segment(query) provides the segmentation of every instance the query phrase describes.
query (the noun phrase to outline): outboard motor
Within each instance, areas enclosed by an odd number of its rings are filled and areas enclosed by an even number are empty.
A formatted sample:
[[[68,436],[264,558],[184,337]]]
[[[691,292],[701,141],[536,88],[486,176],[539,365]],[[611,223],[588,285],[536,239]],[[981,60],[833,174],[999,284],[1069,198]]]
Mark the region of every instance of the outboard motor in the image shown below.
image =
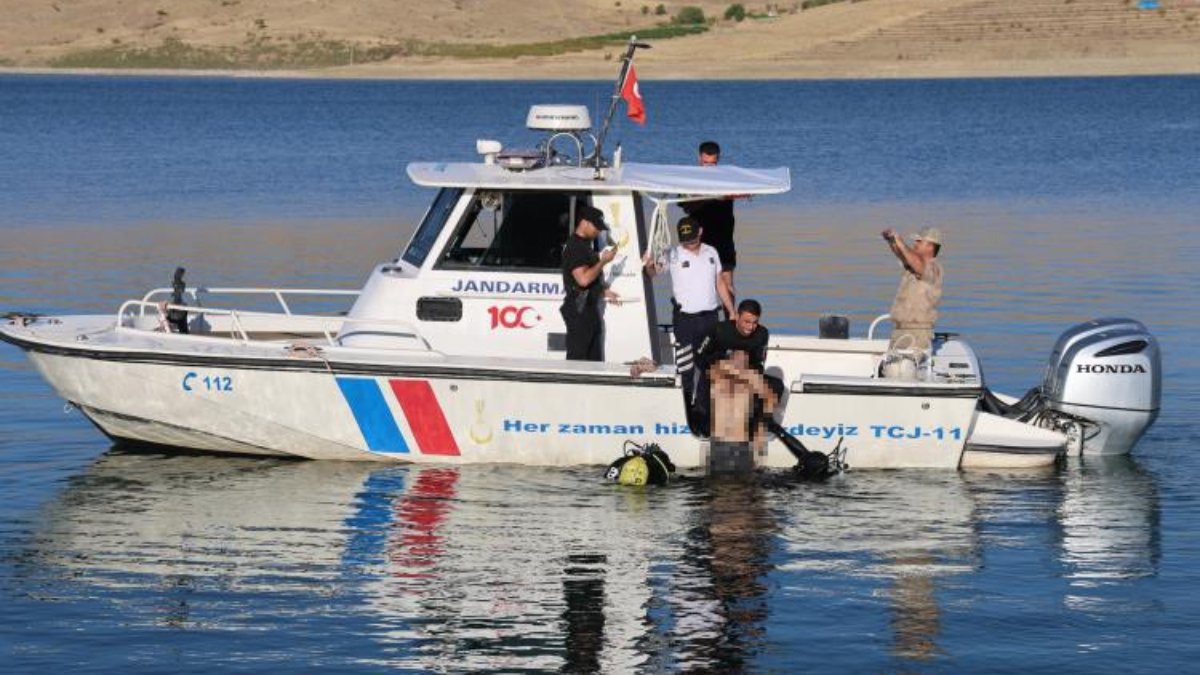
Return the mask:
[[[1070,454],[1103,455],[1127,454],[1159,413],[1161,392],[1161,361],[1158,343],[1141,322],[1123,318],[1101,318],[1074,326],[1060,336],[1051,354],[1040,390],[1041,397],[1048,410],[1059,413],[1057,421],[1065,427],[1071,442],[1067,449]]]

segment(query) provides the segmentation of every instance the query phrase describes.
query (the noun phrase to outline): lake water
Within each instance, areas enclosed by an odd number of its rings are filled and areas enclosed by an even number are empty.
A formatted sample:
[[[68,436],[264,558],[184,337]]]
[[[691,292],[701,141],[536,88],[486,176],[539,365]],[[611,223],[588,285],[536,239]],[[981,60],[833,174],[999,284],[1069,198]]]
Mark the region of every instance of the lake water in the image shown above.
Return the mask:
[[[0,660],[5,672],[411,671],[712,672],[1183,672],[1200,659],[1200,506],[1197,501],[1200,381],[1196,290],[1200,287],[1200,77],[1167,78],[845,82],[643,82],[650,124],[615,126],[626,160],[688,163],[699,140],[717,138],[729,163],[791,168],[793,192],[738,204],[739,295],[763,300],[767,326],[813,332],[821,314],[845,313],[856,336],[891,300],[897,270],[878,233],[936,223],[947,232],[942,327],[967,334],[983,359],[991,388],[1018,394],[1036,383],[1056,335],[1072,324],[1098,316],[1131,316],[1146,323],[1164,347],[1162,415],[1127,459],[1077,462],[1040,472],[853,471],[827,483],[730,485],[688,480],[660,490],[625,490],[601,483],[598,468],[410,467],[128,453],[115,448],[77,413],[69,413],[13,346],[0,344]],[[606,105],[611,83],[368,82],[0,76],[0,311],[108,312],[186,266],[192,284],[358,287],[372,264],[397,254],[431,195],[408,184],[403,167],[411,160],[472,160],[476,137],[527,147],[536,140],[521,128],[528,105],[543,101]]]

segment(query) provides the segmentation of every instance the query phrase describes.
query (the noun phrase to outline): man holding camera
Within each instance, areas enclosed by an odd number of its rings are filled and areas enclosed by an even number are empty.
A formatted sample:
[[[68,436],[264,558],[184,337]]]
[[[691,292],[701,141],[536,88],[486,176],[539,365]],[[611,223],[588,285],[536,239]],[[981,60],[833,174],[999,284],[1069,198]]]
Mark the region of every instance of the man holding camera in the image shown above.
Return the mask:
[[[894,229],[889,228],[881,233],[893,253],[901,263],[903,270],[895,298],[890,310],[893,327],[889,349],[913,349],[930,350],[932,341],[934,325],[938,316],[938,307],[942,294],[943,270],[937,258],[943,242],[943,236],[940,230],[934,227],[926,227],[914,236],[912,245],[907,245]]]

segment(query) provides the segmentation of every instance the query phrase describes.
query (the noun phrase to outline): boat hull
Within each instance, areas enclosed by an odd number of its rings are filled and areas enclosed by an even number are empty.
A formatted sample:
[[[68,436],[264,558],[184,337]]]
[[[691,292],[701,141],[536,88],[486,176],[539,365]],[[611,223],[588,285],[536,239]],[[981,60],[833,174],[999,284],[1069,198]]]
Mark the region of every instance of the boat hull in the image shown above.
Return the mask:
[[[607,464],[620,455],[625,441],[659,443],[682,468],[702,467],[707,448],[686,425],[680,391],[674,378],[602,375],[498,374],[469,369],[425,368],[415,365],[363,368],[329,361],[277,364],[249,364],[243,359],[213,358],[139,359],[116,353],[74,353],[66,349],[30,349],[29,357],[48,382],[112,438],[214,452],[323,459],[447,463],[514,463],[534,465]],[[856,468],[957,468],[975,413],[971,398],[918,395],[907,397],[859,396],[792,392],[780,422],[813,450],[830,451],[841,440],[849,464]],[[762,466],[785,468],[796,462],[784,445],[772,439]]]
[[[1040,428],[988,413],[980,412],[976,417],[975,425],[964,452],[962,468],[969,469],[1020,468],[1036,468],[1052,466],[1065,454],[1066,437],[1054,431]]]

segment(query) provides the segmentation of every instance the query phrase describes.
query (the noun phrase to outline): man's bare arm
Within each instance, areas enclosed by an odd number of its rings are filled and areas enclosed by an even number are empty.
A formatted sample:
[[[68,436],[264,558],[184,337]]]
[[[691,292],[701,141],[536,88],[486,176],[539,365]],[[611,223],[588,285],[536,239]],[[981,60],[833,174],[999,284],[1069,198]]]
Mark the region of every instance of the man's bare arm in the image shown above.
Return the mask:
[[[925,265],[925,261],[906,245],[903,240],[894,230],[889,228],[882,233],[889,246],[892,251],[905,267],[919,278],[923,277]]]

